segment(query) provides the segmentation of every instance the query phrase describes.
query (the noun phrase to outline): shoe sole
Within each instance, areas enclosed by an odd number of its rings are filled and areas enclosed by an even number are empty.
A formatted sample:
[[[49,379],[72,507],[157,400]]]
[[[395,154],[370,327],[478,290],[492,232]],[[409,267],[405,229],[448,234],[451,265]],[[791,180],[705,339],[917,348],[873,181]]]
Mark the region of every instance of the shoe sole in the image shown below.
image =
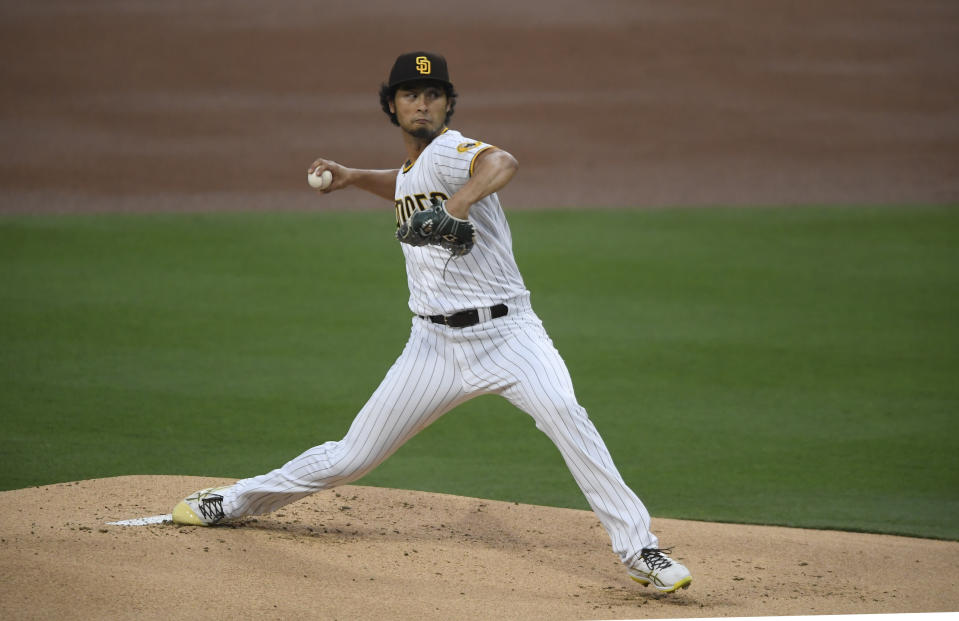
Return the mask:
[[[692,581],[691,575],[668,587],[659,587],[654,585],[654,588],[663,593],[671,593],[680,589],[687,589],[690,585]],[[630,574],[629,577],[645,587],[651,584],[650,580],[641,579]]]

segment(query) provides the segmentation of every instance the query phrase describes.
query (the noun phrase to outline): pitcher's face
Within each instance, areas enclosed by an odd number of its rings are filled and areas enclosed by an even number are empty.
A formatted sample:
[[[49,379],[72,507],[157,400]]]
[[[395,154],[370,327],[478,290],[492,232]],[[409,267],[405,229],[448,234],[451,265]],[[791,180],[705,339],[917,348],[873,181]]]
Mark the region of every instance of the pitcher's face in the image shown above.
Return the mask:
[[[395,113],[400,127],[406,132],[419,139],[431,139],[440,133],[445,126],[445,121],[450,108],[449,101],[443,88],[433,83],[412,83],[398,88],[390,105],[391,111]]]

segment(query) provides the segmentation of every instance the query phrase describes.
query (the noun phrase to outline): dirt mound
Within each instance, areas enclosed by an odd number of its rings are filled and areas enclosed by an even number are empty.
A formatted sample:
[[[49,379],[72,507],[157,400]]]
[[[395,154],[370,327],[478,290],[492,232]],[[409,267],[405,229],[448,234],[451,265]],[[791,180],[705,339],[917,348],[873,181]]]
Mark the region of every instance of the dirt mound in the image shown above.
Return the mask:
[[[217,478],[130,476],[0,492],[0,617],[7,619],[46,618],[188,618],[198,612],[218,618],[430,619],[435,618],[592,619],[943,611],[959,611],[959,543],[874,535],[656,519],[653,528],[695,575],[691,589],[664,596],[631,582],[610,550],[608,538],[593,513],[421,492],[347,486],[302,500],[275,514],[215,528],[178,527],[173,525],[111,526],[107,522],[168,513],[176,500],[199,487],[225,482]]]

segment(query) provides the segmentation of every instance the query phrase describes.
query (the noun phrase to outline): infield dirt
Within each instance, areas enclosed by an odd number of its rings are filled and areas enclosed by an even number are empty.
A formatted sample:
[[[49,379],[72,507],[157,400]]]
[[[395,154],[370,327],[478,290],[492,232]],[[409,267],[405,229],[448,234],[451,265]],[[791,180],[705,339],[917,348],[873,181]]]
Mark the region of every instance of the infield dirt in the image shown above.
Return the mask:
[[[452,126],[514,152],[522,170],[503,194],[507,208],[577,206],[877,204],[956,203],[959,199],[959,4],[951,1],[727,2],[508,1],[442,5],[420,0],[238,2],[52,1],[0,3],[0,78],[5,86],[0,104],[0,212],[378,208],[383,203],[353,189],[321,198],[307,188],[303,173],[317,155],[364,167],[395,168],[403,157],[398,137],[379,109],[376,92],[396,54],[425,46],[446,54],[461,97]],[[628,580],[596,518],[587,512],[356,486],[315,496],[274,515],[216,529],[106,526],[106,522],[168,512],[180,497],[214,481],[187,477],[133,476],[0,492],[0,618],[53,618],[592,619],[936,611],[959,611],[959,543],[884,536],[654,519],[654,529],[695,575],[691,589],[664,597]],[[387,204],[383,227],[393,226]]]
[[[131,476],[63,484],[0,493],[0,569],[0,616],[6,619],[52,618],[115,619],[191,618],[326,619],[609,619],[937,611],[959,611],[959,543],[888,536],[654,519],[654,530],[695,575],[690,589],[664,596],[631,581],[610,549],[608,538],[592,512],[361,486],[347,486],[302,500],[274,514],[214,528],[180,527],[172,525],[112,526],[107,522],[169,513],[172,502],[198,488],[228,481],[193,477]]]

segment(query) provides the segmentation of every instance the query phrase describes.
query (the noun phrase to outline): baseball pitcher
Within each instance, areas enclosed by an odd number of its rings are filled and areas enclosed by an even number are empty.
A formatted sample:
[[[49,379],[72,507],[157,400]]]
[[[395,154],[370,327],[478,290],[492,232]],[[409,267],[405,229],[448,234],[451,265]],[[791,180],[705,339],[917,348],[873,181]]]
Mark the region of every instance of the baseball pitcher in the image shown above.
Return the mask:
[[[611,540],[612,546],[635,581],[668,593],[691,584],[690,572],[660,549],[646,507],[621,477],[601,437],[576,397],[567,367],[530,304],[530,296],[513,256],[511,232],[497,194],[514,176],[519,165],[511,153],[449,128],[457,98],[444,57],[427,51],[399,55],[379,93],[383,110],[400,132],[408,159],[398,170],[353,169],[327,159],[317,159],[308,169],[312,184],[324,195],[352,185],[394,202],[397,238],[405,258],[412,329],[404,350],[353,421],[344,438],[315,446],[274,471],[224,487],[199,490],[179,503],[173,510],[174,522],[209,526],[228,519],[271,512],[308,495],[358,480],[446,412],[476,396],[495,392],[534,418],[536,426],[552,440]]]

